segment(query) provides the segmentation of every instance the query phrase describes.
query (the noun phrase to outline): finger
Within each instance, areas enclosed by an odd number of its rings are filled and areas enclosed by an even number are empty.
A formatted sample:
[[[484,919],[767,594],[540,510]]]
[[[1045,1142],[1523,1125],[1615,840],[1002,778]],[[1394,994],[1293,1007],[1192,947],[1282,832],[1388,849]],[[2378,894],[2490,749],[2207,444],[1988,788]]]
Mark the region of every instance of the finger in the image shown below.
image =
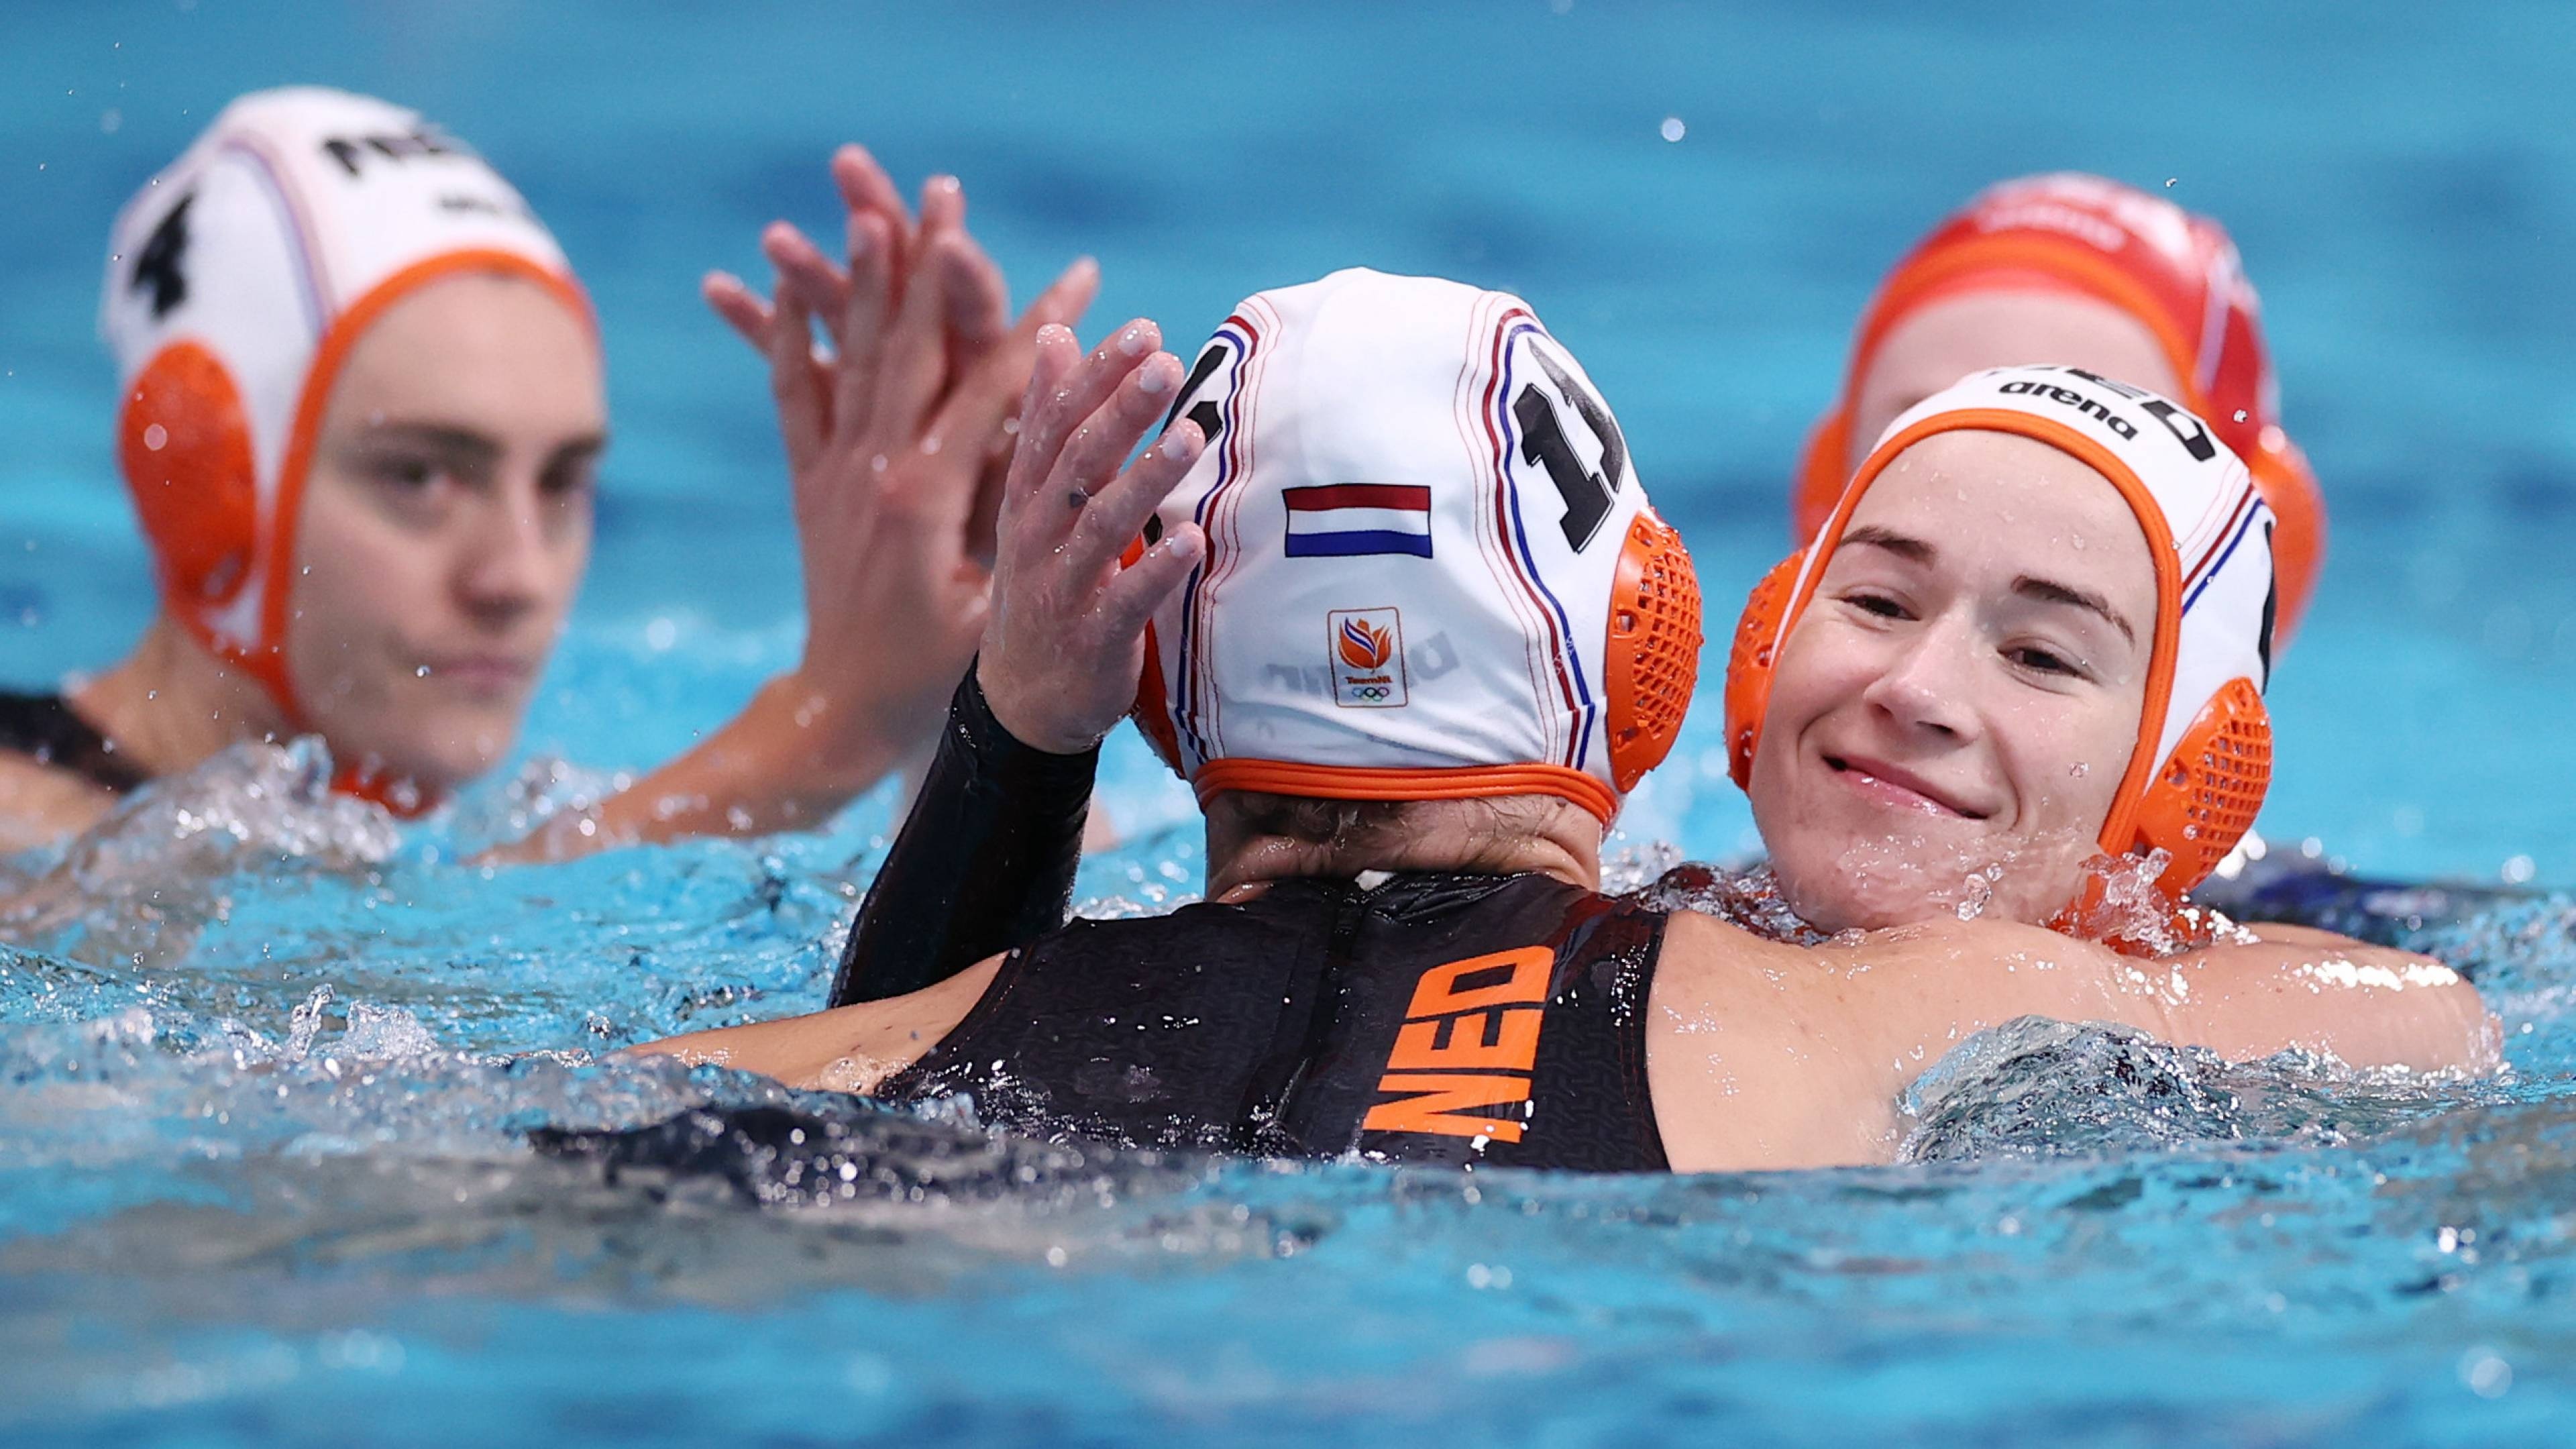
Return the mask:
[[[821,372],[813,356],[811,314],[799,290],[785,284],[783,275],[766,340],[771,383],[792,478],[803,478],[822,447],[830,427],[829,406]]]
[[[917,437],[949,375],[945,318],[951,274],[960,266],[950,256],[964,239],[949,231],[934,232],[925,224],[921,255],[897,305],[888,331],[871,407],[871,428],[880,436]]]
[[[872,154],[854,142],[838,148],[830,165],[831,174],[846,208],[854,213],[869,212],[881,216],[887,223],[889,266],[898,274],[911,253],[914,239],[914,221],[897,186]]]
[[[1007,291],[1000,268],[971,236],[962,232],[940,250],[941,263],[948,271],[945,284],[946,318],[952,352],[949,369],[957,376],[978,363],[986,352],[1002,341],[1010,330]]]
[[[800,293],[809,315],[837,319],[848,305],[849,280],[847,274],[794,226],[777,221],[762,233],[762,250],[782,279],[782,290],[792,288]]]
[[[990,557],[992,533],[1005,490],[1004,479],[1014,433],[1012,418],[1021,402],[1030,373],[1030,354],[1026,348],[1004,346],[989,349],[974,369],[957,382],[924,432],[924,446],[936,439],[940,450],[952,457],[956,466],[946,472],[958,480],[951,490],[957,495],[955,512],[966,527],[966,548],[970,555]]]
[[[966,210],[965,196],[961,181],[956,176],[943,174],[930,177],[925,181],[920,199],[919,232],[925,243],[936,232],[962,229]]]
[[[1159,328],[1148,319],[1136,319],[1115,332],[1077,366],[1066,369],[1048,388],[1039,391],[1033,374],[1030,399],[1045,404],[1021,416],[1021,442],[1014,463],[1012,493],[1033,493],[1051,486],[1074,434],[1160,344]],[[1022,458],[1043,459],[1043,471],[1025,475],[1018,466]],[[1051,336],[1070,338],[1069,331],[1045,327],[1039,334],[1042,341]]]
[[[1196,523],[1187,521],[1174,528],[1132,564],[1118,573],[1103,590],[1096,611],[1106,637],[1123,642],[1138,639],[1158,609],[1183,583],[1206,553],[1205,536]]]
[[[701,290],[703,298],[724,322],[757,349],[765,353],[772,316],[770,305],[737,277],[722,271],[711,271],[702,279]]]
[[[1074,538],[1066,547],[1067,564],[1079,577],[1088,576],[1117,557],[1143,530],[1148,520],[1186,477],[1206,446],[1198,425],[1185,418],[1176,423],[1124,473],[1096,493],[1086,505]]]
[[[1014,333],[1002,332],[1007,319],[1001,273],[968,238],[962,237],[942,248],[945,255],[961,246],[972,250],[956,254],[947,287],[953,385],[927,430],[951,446],[979,448],[984,456],[996,456],[1009,441],[1002,427],[1022,393],[1031,354]]]
[[[1060,391],[1070,397],[1067,381],[1081,360],[1078,341],[1068,328],[1048,325],[1035,334],[1032,366],[1021,405],[1022,428],[1009,464],[1000,512],[1000,536],[1005,539],[1013,535],[1015,518],[1022,505],[1038,491],[1056,463],[1055,448],[1047,443],[1043,430],[1035,425],[1070,403],[1057,401]]]
[[[843,306],[837,317],[835,338],[838,351],[837,377],[834,392],[834,413],[838,435],[845,443],[874,433],[878,418],[872,408],[889,351],[886,321],[891,302],[891,242],[886,219],[872,211],[852,214],[849,230],[850,273]]]
[[[989,569],[997,556],[1001,506],[1006,494],[1007,458],[995,454],[978,470],[965,531],[964,551],[967,558]]]
[[[1089,501],[1106,491],[1117,477],[1122,463],[1160,420],[1182,378],[1182,367],[1173,355],[1157,351],[1133,368],[1068,441],[1050,485],[1067,489],[1069,502],[1076,491],[1083,495],[1077,505],[1087,514]]]
[[[959,386],[936,426],[952,447],[982,437],[985,454],[969,524],[969,556],[988,561],[996,556],[1002,506],[1006,500],[1037,333],[1049,325],[1070,329],[1086,311],[1099,290],[1099,268],[1094,260],[1084,256],[1069,266],[1025,310],[1004,342],[980,363],[977,375]]]

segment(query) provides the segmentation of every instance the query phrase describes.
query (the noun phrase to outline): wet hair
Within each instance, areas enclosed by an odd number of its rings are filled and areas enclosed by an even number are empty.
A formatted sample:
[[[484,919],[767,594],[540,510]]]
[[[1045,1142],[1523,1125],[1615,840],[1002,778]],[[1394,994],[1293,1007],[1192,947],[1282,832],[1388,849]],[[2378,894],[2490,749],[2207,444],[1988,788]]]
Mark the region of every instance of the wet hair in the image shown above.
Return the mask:
[[[1238,824],[1247,836],[1270,836],[1315,850],[1329,865],[1363,869],[1396,858],[1421,834],[1427,814],[1467,821],[1467,848],[1455,869],[1509,869],[1517,850],[1542,833],[1559,803],[1548,797],[1526,796],[1425,801],[1331,799],[1234,790]]]

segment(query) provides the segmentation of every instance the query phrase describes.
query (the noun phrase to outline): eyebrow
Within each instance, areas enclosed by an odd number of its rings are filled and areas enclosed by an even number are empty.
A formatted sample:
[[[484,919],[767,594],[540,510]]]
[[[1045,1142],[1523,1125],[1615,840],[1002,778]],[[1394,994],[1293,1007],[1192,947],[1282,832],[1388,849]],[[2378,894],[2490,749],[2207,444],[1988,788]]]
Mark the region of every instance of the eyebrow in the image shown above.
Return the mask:
[[[364,435],[371,441],[390,441],[423,447],[479,465],[490,465],[504,453],[503,446],[486,435],[461,426],[424,422],[386,422],[369,425]],[[549,453],[549,463],[583,460],[604,453],[608,442],[605,432],[592,432],[564,442]]]
[[[1863,526],[1847,530],[1842,541],[1844,546],[1870,546],[1889,552],[1913,562],[1929,565],[1937,558],[1937,550],[1930,542],[1898,533],[1880,526]]]
[[[433,450],[449,456],[487,464],[499,458],[503,451],[501,445],[483,434],[455,425],[419,422],[379,422],[368,425],[363,434],[370,442],[404,443]]]
[[[2137,635],[2134,626],[2100,595],[2053,580],[2023,574],[2014,581],[2013,593],[2040,602],[2073,606],[2094,613],[2112,625],[2134,645]],[[1926,567],[1937,559],[1938,551],[1930,542],[1875,525],[1852,528],[1844,535],[1844,546],[1861,545],[1876,548]]]
[[[2050,580],[2024,575],[2015,580],[2013,588],[2017,595],[2039,601],[2073,606],[2093,612],[2118,629],[2134,645],[2137,636],[2133,626],[2101,596]]]

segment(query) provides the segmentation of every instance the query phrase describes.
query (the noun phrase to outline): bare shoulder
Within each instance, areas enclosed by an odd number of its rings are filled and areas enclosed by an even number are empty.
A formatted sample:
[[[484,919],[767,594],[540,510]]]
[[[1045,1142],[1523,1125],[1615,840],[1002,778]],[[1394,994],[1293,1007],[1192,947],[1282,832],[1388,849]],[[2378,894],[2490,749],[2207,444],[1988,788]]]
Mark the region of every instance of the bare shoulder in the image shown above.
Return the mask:
[[[1948,919],[1860,934],[1810,949],[1767,940],[1705,915],[1672,915],[1649,1001],[1648,1072],[1656,1117],[1672,1166],[1683,1171],[1803,1167],[1888,1161],[1899,1135],[1894,1100],[1907,1080],[1970,1032],[2029,1011],[2090,1018],[2104,975],[2101,949],[2028,925]]]
[[[12,853],[51,844],[96,824],[114,808],[118,797],[112,792],[76,774],[39,762],[17,751],[0,749],[0,853]]]
[[[692,1065],[717,1065],[760,1074],[797,1088],[864,1093],[922,1058],[965,1018],[989,988],[1004,958],[996,955],[946,981],[910,995],[767,1022],[694,1033],[628,1048],[624,1055],[673,1055]]]

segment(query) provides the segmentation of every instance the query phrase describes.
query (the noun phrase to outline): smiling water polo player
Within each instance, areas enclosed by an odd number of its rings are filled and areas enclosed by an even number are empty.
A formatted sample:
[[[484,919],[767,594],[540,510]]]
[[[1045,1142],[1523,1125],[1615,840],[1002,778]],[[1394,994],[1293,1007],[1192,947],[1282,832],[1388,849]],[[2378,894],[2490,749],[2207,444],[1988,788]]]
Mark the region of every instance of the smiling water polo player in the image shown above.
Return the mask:
[[[1899,925],[1963,901],[2037,923],[2102,903],[2077,901],[2089,857],[2166,854],[2153,894],[2170,903],[2206,878],[2251,824],[2270,780],[2272,744],[2262,693],[2270,674],[2277,603],[2270,551],[2278,526],[2246,470],[2199,418],[2164,398],[2075,368],[2021,366],[1976,373],[1896,418],[1845,489],[1812,542],[1755,587],[1731,651],[1726,705],[1731,772],[1748,793],[1786,899],[1800,917],[1826,931]]]
[[[2262,334],[2258,299],[2224,227],[2158,196],[2097,176],[2060,172],[1997,183],[1939,225],[1887,274],[1858,326],[1841,396],[1812,431],[1793,492],[1793,529],[1798,542],[1813,538],[1874,442],[1897,415],[1970,373],[1996,366],[2045,362],[2075,366],[2173,398],[2199,417],[2248,468],[2279,523],[2274,550],[2281,590],[2279,632],[2286,641],[2304,615],[2327,544],[2324,503],[2304,457],[2280,426],[2278,389]]]
[[[1177,360],[1106,346],[1077,368],[1061,333],[1044,342],[1006,509],[995,619],[960,716],[980,687],[989,717],[955,728],[1061,754],[1093,745],[1123,713],[1142,663],[1138,709],[1207,810],[1210,901],[1158,918],[1070,924],[920,992],[789,1020],[706,1032],[638,1049],[770,1074],[793,1084],[913,1098],[969,1093],[986,1120],[1039,1132],[1280,1154],[1608,1169],[1783,1167],[1886,1159],[1897,1141],[1894,1099],[1909,1075],[1967,1033],[2028,1013],[2120,1022],[2237,1056],[2303,1043],[2363,1061],[2436,1068],[2491,1062],[2493,1029],[2468,986],[2421,957],[2356,949],[2367,969],[2315,972],[2280,945],[2212,946],[2149,978],[2102,947],[2013,922],[1955,919],[1813,950],[1759,939],[1710,917],[1597,894],[1600,838],[1624,791],[1662,758],[1691,694],[1698,629],[1687,554],[1647,505],[1615,421],[1574,360],[1518,299],[1447,282],[1352,271],[1246,300],[1183,386]],[[1167,406],[1178,415],[1162,442],[1122,475],[1118,463]],[[1119,548],[1151,516],[1153,543],[1122,573]]]
[[[117,424],[118,452],[155,565],[162,607],[132,656],[66,696],[0,695],[0,848],[40,843],[92,823],[145,778],[187,770],[234,741],[319,732],[342,764],[341,786],[403,810],[422,809],[507,754],[588,559],[594,465],[605,439],[599,340],[589,307],[554,240],[507,181],[453,137],[397,105],[335,91],[293,88],[242,97],[127,206],[114,228],[101,320],[125,385]],[[549,844],[571,848],[704,830],[770,829],[821,818],[926,739],[981,620],[982,585],[958,586],[967,510],[906,533],[919,510],[889,506],[853,524],[827,510],[799,510],[816,644],[835,664],[774,679],[731,724]],[[979,436],[1001,437],[1001,415],[1021,391],[1038,316],[1005,340],[999,275],[964,236],[955,188],[934,189],[916,235],[874,163],[842,157],[888,200],[854,221],[905,245],[879,247],[872,284],[900,290],[884,258],[904,249],[923,282],[880,337],[842,338],[842,363],[947,379],[881,431],[966,426],[941,409],[991,399]],[[801,450],[797,482],[860,446],[900,455],[917,494],[972,498],[984,450],[960,446],[941,459],[854,426]],[[950,351],[939,306],[988,315],[981,360]],[[814,308],[781,307],[800,331]]]

